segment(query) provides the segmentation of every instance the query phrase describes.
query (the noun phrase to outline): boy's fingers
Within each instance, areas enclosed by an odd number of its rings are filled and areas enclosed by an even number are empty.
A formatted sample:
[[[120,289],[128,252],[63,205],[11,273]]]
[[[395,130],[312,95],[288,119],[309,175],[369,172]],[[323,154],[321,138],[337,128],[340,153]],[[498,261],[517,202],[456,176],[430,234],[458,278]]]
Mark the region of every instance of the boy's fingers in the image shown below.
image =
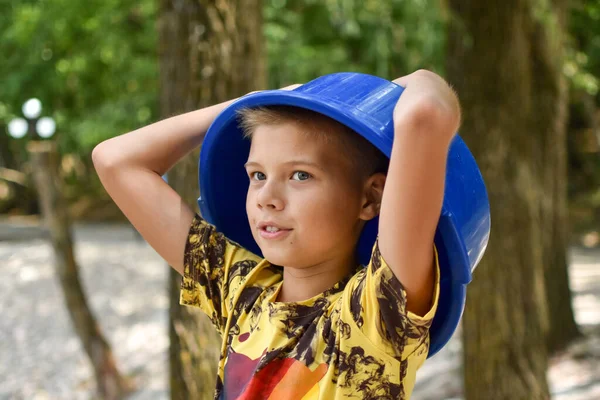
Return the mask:
[[[414,72],[413,73],[403,76],[397,78],[392,81],[394,83],[398,84],[398,85],[403,87],[406,88],[407,84]]]
[[[294,84],[282,88],[279,90],[292,90],[300,86],[302,86],[302,84]],[[246,95],[250,95],[251,94],[260,92],[265,90],[255,90],[257,91],[252,91],[246,94]]]
[[[404,77],[400,77],[393,80],[392,82],[396,84],[405,88],[407,83],[407,76],[402,76]]]
[[[405,88],[408,86],[410,80],[414,79],[416,75],[421,74],[423,73],[421,69],[410,74],[403,76],[397,78],[392,81],[393,82]]]
[[[301,84],[292,84],[294,85],[290,85],[282,88],[279,90],[293,90],[298,87],[303,85]]]
[[[392,81],[393,82],[405,88],[406,88],[410,81],[416,78],[431,79],[440,78],[436,74],[430,71],[424,69],[420,69],[410,74],[403,76],[397,78]]]

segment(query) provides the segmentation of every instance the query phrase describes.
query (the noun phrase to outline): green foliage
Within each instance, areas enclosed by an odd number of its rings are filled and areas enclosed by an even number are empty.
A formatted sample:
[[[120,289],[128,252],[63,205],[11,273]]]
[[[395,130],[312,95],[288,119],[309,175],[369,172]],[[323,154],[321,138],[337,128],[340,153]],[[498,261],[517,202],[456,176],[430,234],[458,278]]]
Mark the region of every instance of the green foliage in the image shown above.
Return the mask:
[[[426,68],[440,71],[443,64],[444,26],[439,3],[431,0],[327,0],[323,1],[311,0],[296,1],[280,0],[268,0],[265,11],[265,33],[268,46],[269,82],[273,88],[296,82],[305,82],[327,73],[342,71],[352,71],[369,73],[391,79],[419,68]]]
[[[0,68],[0,123],[19,115],[22,102],[31,97],[39,97],[44,105],[44,115],[52,115],[57,121],[61,151],[85,154],[99,141],[154,121],[157,116],[158,76],[156,41],[157,2],[153,0],[91,0],[84,2],[71,0],[35,1],[20,1],[0,0],[0,54],[4,55]],[[442,72],[444,56],[445,26],[440,3],[432,0],[265,0],[265,37],[268,53],[269,87],[277,87],[296,82],[305,82],[323,74],[339,71],[356,71],[374,74],[391,79],[419,68],[427,68]],[[570,29],[572,44],[564,70],[575,86],[595,95],[599,93],[600,59],[600,0],[578,1],[571,9]]]
[[[565,73],[571,80],[573,86],[577,89],[583,89],[592,96],[596,96],[600,104],[600,0],[578,0],[572,6],[570,18],[570,25],[569,29],[572,43],[568,51],[568,58],[565,64]]]
[[[50,1],[36,0],[20,1],[0,0],[0,53],[4,55],[0,68],[0,124],[21,114],[21,106],[28,98],[38,97],[44,105],[43,115],[54,117],[57,123],[57,135],[62,153],[89,154],[94,145],[105,139],[157,120],[158,70],[156,48],[157,0],[56,0]],[[305,82],[323,74],[339,71],[357,71],[375,74],[392,79],[417,68],[440,70],[443,63],[444,28],[439,7],[433,0],[325,0],[265,0],[265,39],[267,43],[270,87],[278,87],[295,82]]]
[[[57,124],[57,136],[63,152],[88,153],[94,145],[102,140],[149,122],[155,117],[157,100],[156,36],[154,27],[156,19],[156,6],[154,0],[89,0],[84,2],[69,0],[3,2],[0,14],[0,53],[4,56],[0,68],[0,89],[3,105],[0,116],[4,121],[14,115],[20,115],[23,102],[32,97],[38,97],[44,105],[43,115],[55,117]]]

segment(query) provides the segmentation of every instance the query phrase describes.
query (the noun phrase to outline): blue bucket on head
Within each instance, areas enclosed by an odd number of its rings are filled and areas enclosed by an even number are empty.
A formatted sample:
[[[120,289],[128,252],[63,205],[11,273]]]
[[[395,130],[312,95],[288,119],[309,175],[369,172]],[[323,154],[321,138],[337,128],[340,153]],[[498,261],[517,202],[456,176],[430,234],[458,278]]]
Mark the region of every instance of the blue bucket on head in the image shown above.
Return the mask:
[[[220,113],[209,128],[202,146],[199,165],[200,196],[198,203],[203,217],[231,239],[258,255],[262,254],[252,235],[246,213],[246,200],[248,181],[244,166],[249,153],[250,142],[244,138],[238,123],[236,110],[261,106],[286,105],[313,110],[336,120],[359,133],[390,158],[394,134],[392,117],[395,105],[404,89],[398,85],[378,77],[357,73],[336,73],[320,77],[291,91],[279,90],[263,91],[247,95],[237,100]],[[465,306],[466,286],[471,280],[472,272],[482,257],[488,242],[490,227],[490,211],[485,185],[474,158],[461,138],[457,135],[451,144],[447,164],[444,201],[435,237],[440,262],[441,280],[439,304],[430,332],[431,343],[428,357],[432,356],[446,344],[456,329]],[[378,230],[378,217],[366,224],[358,244],[359,261],[364,264],[368,263]]]

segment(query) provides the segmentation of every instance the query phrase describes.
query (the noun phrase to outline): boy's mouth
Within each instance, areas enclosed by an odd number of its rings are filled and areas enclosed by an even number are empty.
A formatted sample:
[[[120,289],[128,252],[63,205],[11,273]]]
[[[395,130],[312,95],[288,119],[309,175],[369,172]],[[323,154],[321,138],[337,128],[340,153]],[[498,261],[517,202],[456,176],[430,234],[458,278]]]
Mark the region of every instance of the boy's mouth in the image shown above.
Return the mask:
[[[259,232],[260,236],[266,239],[280,239],[288,235],[292,230],[291,229],[281,230],[283,229],[272,230],[264,229],[260,229]]]
[[[276,239],[281,238],[287,235],[293,229],[287,229],[273,222],[269,221],[259,222],[258,227],[260,236],[267,239]]]

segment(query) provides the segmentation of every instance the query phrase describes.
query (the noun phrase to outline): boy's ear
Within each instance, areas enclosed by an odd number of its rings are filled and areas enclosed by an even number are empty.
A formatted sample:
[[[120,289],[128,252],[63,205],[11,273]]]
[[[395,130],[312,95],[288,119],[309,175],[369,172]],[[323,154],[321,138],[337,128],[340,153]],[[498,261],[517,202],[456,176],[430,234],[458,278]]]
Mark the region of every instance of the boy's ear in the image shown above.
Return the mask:
[[[360,214],[360,219],[367,221],[372,219],[379,215],[384,186],[385,185],[386,175],[382,173],[377,173],[370,176],[365,183],[363,191],[363,201]]]

